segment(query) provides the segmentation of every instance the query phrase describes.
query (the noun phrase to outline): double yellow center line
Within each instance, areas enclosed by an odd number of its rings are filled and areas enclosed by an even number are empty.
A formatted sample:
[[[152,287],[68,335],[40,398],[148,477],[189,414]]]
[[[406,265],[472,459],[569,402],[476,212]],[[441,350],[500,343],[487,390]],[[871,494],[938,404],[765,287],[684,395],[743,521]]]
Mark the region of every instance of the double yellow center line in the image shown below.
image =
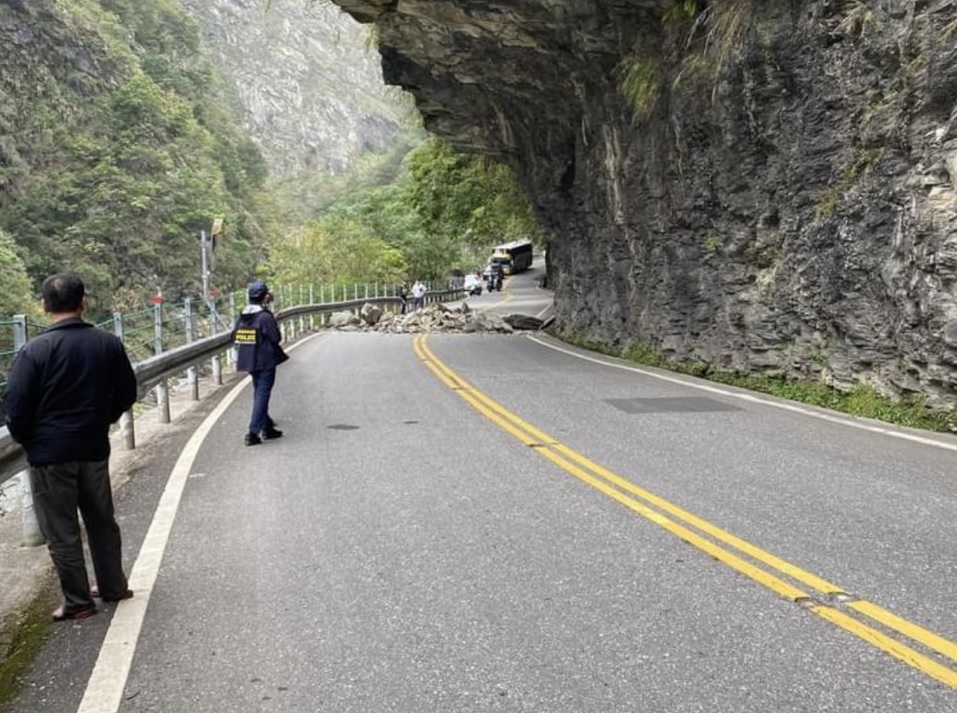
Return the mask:
[[[950,667],[957,659],[956,644],[873,603],[847,593],[839,586],[769,553],[611,472],[526,422],[469,384],[435,356],[427,345],[426,335],[417,335],[412,342],[416,355],[441,381],[479,412],[518,440],[569,473],[696,548],[770,590],[948,686],[957,689],[957,671]],[[897,639],[894,635],[900,635],[924,648],[924,653]],[[856,618],[855,614],[882,627],[878,629]]]

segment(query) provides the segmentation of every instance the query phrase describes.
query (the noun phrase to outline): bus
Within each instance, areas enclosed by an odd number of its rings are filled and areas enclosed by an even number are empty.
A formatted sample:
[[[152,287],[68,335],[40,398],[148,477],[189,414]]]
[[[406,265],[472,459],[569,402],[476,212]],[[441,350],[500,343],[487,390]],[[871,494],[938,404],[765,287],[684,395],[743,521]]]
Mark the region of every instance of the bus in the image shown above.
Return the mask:
[[[527,239],[514,241],[494,247],[492,255],[489,260],[489,265],[498,264],[505,275],[511,275],[527,269],[532,265],[533,251],[532,242]]]

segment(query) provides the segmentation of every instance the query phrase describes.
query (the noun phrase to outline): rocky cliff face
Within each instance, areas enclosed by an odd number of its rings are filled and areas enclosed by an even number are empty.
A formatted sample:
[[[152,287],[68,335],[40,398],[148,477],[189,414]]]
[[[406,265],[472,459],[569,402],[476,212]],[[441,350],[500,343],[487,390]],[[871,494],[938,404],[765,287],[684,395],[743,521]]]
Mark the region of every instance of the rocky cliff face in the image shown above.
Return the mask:
[[[957,406],[957,4],[952,0],[841,2],[830,0],[517,0],[513,2],[466,0],[340,0],[336,2],[362,22],[375,22],[386,80],[412,90],[429,129],[467,150],[505,158],[517,166],[549,237],[549,267],[561,329],[612,345],[641,344],[677,361],[697,361],[719,369],[821,378],[841,387],[865,381],[888,394],[924,393],[933,406]]]
[[[247,130],[256,139],[273,171],[287,177],[306,169],[332,174],[344,172],[362,152],[386,150],[394,142],[411,110],[400,91],[383,83],[378,53],[369,48],[368,32],[326,0],[181,0],[183,5],[203,26],[207,46],[213,50],[221,71],[235,83],[244,111],[243,121]]]

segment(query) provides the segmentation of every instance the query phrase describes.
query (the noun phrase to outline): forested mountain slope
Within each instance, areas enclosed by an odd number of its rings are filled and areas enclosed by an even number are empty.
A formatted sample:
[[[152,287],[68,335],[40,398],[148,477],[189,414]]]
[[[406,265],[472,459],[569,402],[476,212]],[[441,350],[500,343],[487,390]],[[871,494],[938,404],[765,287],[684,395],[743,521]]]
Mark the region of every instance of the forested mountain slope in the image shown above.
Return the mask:
[[[198,26],[171,0],[44,0],[22,3],[0,2],[0,151],[0,224],[19,244],[28,269],[35,278],[66,267],[84,274],[101,300],[122,302],[145,289],[164,289],[174,296],[198,283],[198,232],[218,216],[225,216],[230,231],[218,257],[223,280],[238,280],[249,273],[265,237],[257,209],[257,194],[266,177],[266,165],[257,147],[234,119],[237,104],[201,50]]]
[[[290,215],[277,198],[269,171],[284,177],[306,170],[314,177],[345,170],[365,152],[386,150],[402,130],[400,121],[411,109],[382,84],[377,57],[364,49],[362,29],[334,7],[301,0],[184,3],[174,0],[0,0],[0,231],[11,237],[34,284],[45,275],[64,268],[77,271],[90,281],[99,311],[138,307],[146,296],[160,289],[171,299],[198,294],[200,280],[198,235],[217,217],[225,217],[226,233],[217,246],[214,288],[230,289],[243,284],[263,261],[269,240],[288,231]]]

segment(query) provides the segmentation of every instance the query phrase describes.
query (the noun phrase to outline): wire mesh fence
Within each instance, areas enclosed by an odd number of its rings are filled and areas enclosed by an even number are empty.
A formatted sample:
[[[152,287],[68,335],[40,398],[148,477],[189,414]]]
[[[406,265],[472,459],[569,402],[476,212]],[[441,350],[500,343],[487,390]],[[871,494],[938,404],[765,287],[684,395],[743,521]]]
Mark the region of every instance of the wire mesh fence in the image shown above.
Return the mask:
[[[240,291],[204,298],[190,298],[178,303],[162,302],[131,311],[116,314],[95,324],[97,328],[116,334],[124,343],[131,362],[136,363],[207,336],[231,330],[236,317],[246,303],[245,291]],[[388,283],[334,283],[322,285],[279,285],[272,288],[276,310],[312,304],[324,304],[397,295],[399,285]],[[48,320],[18,316],[0,319],[0,398],[5,389],[6,379],[15,356],[26,343],[51,325]]]

